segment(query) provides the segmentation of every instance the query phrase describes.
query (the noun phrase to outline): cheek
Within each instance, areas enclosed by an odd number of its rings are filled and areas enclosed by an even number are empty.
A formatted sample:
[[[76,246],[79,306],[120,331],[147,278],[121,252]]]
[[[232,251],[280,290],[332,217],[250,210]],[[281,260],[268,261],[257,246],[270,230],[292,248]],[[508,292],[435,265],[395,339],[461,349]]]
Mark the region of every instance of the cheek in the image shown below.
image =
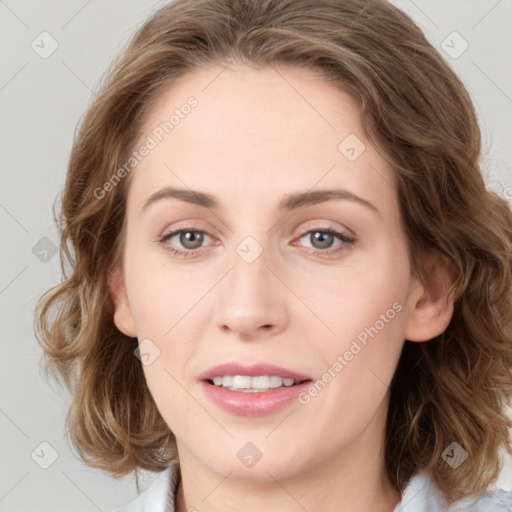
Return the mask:
[[[407,276],[401,277],[397,270],[393,271],[386,266],[379,268],[374,267],[364,269],[346,268],[335,277],[331,276],[323,280],[317,278],[315,287],[302,285],[299,293],[304,303],[311,306],[311,310],[315,312],[324,325],[322,337],[326,341],[328,346],[342,348],[345,343],[350,341],[368,328],[375,325],[378,331],[390,331],[389,326],[394,323],[395,331],[400,330],[407,290]]]
[[[318,343],[311,355],[311,359],[318,361],[315,384],[300,398],[309,417],[313,417],[316,421],[309,427],[313,432],[311,436],[317,435],[321,438],[327,431],[336,442],[346,442],[364,430],[378,411],[382,415],[387,406],[385,401],[401,352],[405,320],[405,311],[398,292],[393,286],[385,287],[381,286],[374,290],[370,287],[366,290],[374,292],[367,295],[357,288],[344,288],[348,295],[342,295],[339,307],[329,305],[331,314],[325,318],[337,335],[323,336],[326,343]],[[346,299],[351,295],[352,300]]]
[[[308,303],[322,321],[324,326],[317,322],[323,335],[317,337],[318,343],[309,349],[313,358],[318,358],[319,365],[317,377],[331,389],[323,398],[328,401],[332,400],[333,411],[338,410],[335,403],[341,403],[358,411],[363,417],[367,417],[383,398],[394,374],[403,344],[406,319],[405,302],[407,295],[409,274],[402,269],[407,268],[406,253],[389,251],[388,259],[383,251],[377,265],[369,258],[365,265],[344,269],[336,279],[324,280],[321,288],[310,289],[304,288],[304,302]]]
[[[193,270],[192,264],[188,267],[172,266],[160,255],[154,257],[143,254],[143,251],[134,251],[126,261],[126,270],[129,296],[132,312],[139,336],[152,337],[166,342],[185,322],[188,326],[197,324],[189,320],[197,316],[201,310],[198,306],[202,298],[211,286],[212,278],[204,273]]]

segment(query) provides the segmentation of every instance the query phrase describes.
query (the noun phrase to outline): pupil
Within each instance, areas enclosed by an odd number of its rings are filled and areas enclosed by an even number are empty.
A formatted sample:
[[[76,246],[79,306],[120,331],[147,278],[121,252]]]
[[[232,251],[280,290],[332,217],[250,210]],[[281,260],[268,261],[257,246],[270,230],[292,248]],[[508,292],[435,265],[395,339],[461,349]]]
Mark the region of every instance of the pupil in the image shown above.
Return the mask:
[[[194,249],[200,247],[203,239],[203,234],[196,232],[183,232],[180,237],[180,243],[185,247],[189,249]]]
[[[333,235],[330,233],[326,233],[318,231],[314,233],[314,237],[315,243],[313,243],[314,247],[316,242],[319,242],[320,246],[319,248],[327,248],[331,246],[333,240]]]

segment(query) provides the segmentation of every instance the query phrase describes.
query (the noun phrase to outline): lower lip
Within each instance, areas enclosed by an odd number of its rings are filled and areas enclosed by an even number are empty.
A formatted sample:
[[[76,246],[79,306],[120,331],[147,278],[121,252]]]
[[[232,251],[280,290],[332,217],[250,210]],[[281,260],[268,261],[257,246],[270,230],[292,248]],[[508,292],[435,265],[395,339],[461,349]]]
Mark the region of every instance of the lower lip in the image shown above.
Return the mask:
[[[213,402],[221,408],[233,414],[244,416],[262,416],[276,411],[284,407],[294,400],[303,391],[311,384],[311,380],[292,386],[285,386],[267,391],[257,392],[252,392],[232,391],[226,388],[213,385],[206,381],[201,382],[205,395]]]

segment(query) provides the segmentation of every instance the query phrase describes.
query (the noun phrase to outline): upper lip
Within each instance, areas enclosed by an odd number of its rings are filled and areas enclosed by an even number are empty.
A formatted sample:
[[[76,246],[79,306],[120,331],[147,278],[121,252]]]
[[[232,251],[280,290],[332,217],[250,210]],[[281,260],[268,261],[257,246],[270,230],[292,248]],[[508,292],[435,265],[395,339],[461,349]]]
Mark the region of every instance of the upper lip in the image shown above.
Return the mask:
[[[309,376],[301,374],[292,370],[288,369],[269,363],[247,364],[236,362],[229,362],[211,368],[202,373],[198,376],[199,380],[211,380],[217,376],[234,376],[238,375],[245,376],[280,376],[284,378],[291,378],[298,382],[309,380],[312,380]]]

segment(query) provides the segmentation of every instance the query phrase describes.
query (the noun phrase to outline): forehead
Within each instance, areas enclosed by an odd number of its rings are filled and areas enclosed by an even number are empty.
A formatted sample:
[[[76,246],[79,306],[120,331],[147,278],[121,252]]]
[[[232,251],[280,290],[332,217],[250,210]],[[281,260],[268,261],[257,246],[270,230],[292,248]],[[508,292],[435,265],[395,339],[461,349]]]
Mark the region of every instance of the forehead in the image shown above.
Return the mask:
[[[305,132],[316,132],[319,136],[337,139],[340,131],[350,129],[362,133],[359,105],[353,97],[317,76],[314,70],[288,66],[253,68],[240,65],[226,67],[214,66],[190,71],[177,82],[164,91],[146,121],[144,131],[148,133],[170,118],[174,112],[184,107],[191,96],[198,102],[192,110],[186,124],[183,118],[173,127],[171,139],[178,140],[180,132],[192,127],[199,139],[223,140],[227,134],[235,142],[253,136],[264,137],[270,141],[295,136],[298,143]]]
[[[146,119],[139,141],[151,139],[155,145],[138,165],[132,177],[131,194],[139,202],[160,187],[171,184],[223,194],[231,200],[240,195],[249,193],[268,199],[274,194],[281,196],[283,188],[288,191],[310,189],[319,184],[321,188],[342,186],[360,195],[373,186],[381,189],[385,182],[392,183],[391,171],[386,162],[369,142],[363,132],[359,105],[352,96],[320,78],[314,71],[290,66],[251,68],[242,66],[214,67],[192,70],[164,92]]]

